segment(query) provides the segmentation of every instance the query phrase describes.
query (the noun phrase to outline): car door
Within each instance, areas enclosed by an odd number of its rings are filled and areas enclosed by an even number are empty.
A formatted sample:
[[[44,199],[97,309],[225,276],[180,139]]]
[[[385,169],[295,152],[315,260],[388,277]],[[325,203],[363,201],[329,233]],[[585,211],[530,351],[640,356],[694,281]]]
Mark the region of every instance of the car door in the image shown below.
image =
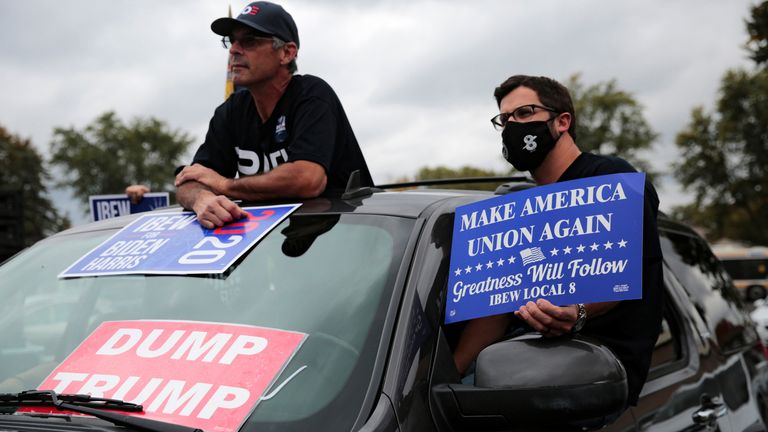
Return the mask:
[[[665,229],[661,230],[661,242],[665,261],[664,280],[669,295],[665,315],[665,330],[670,330],[670,336],[678,335],[680,352],[664,361],[660,352],[655,352],[653,365],[639,404],[634,410],[640,430],[744,430],[761,422],[750,383],[751,379],[743,356],[754,343],[753,330],[741,311],[738,297],[704,240],[694,233],[667,223]]]
[[[664,278],[666,295],[662,329],[654,349],[648,378],[640,396],[639,404],[631,409],[637,423],[637,429],[641,431],[690,431],[705,430],[728,431],[732,430],[726,411],[713,405],[722,400],[722,392],[716,378],[718,361],[712,359],[713,354],[710,345],[704,336],[699,333],[694,312],[686,299],[683,289],[675,279],[669,267],[665,265]],[[712,410],[709,420],[696,422],[693,415],[709,414]],[[713,400],[711,404],[707,402],[707,398]]]
[[[697,264],[685,266],[685,271],[680,271],[680,280],[700,315],[704,324],[708,326],[717,353],[721,360],[720,372],[718,377],[731,425],[734,430],[745,430],[755,427],[762,428],[759,406],[755,389],[765,386],[756,384],[754,373],[756,362],[764,359],[755,359],[756,349],[758,345],[758,336],[745,310],[742,298],[733,285],[721,264],[714,255],[705,240],[694,234],[687,235],[669,230],[668,237],[672,244],[677,246],[679,251],[693,250],[693,254],[687,257],[681,257]],[[682,247],[680,243],[685,243],[687,247]],[[671,259],[670,264],[675,265]]]

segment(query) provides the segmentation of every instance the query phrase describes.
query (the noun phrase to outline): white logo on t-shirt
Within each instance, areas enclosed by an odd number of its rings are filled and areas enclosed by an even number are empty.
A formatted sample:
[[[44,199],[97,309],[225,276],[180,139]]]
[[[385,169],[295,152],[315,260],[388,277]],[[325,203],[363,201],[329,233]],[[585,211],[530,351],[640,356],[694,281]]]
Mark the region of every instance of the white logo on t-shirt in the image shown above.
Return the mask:
[[[279,165],[288,161],[288,157],[284,148],[268,154],[260,155],[254,151],[241,149],[239,147],[235,147],[239,159],[238,164],[238,171],[243,175],[253,175],[268,172]]]

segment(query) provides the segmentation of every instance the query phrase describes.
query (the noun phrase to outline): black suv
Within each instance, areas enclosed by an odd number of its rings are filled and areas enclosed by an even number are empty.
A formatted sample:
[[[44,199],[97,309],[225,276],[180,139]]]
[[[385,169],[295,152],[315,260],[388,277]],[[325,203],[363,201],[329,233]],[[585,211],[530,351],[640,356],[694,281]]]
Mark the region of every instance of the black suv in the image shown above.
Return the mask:
[[[269,392],[242,422],[241,431],[351,431],[566,430],[610,416],[624,405],[626,381],[622,367],[604,346],[582,337],[542,338],[532,333],[489,346],[477,360],[475,384],[462,384],[453,364],[451,349],[456,330],[443,324],[455,207],[492,197],[490,192],[420,188],[402,191],[357,188],[336,199],[319,198],[308,200],[222,275],[133,275],[60,279],[56,276],[74,261],[134,219],[134,215],[73,228],[38,243],[0,266],[0,412],[0,430],[174,430],[171,425],[158,423],[140,429],[119,415],[117,420],[74,416],[69,411],[40,416],[15,409],[14,401],[22,391],[36,388],[100,324],[107,321],[162,320],[248,325],[307,333],[306,339],[275,380]],[[604,431],[661,430],[713,430],[728,431],[763,430],[766,416],[766,353],[731,282],[705,241],[688,227],[661,216],[659,224],[663,252],[666,301],[663,324],[654,353],[650,375],[637,406],[628,409]],[[174,407],[156,408],[183,411],[183,400]],[[51,400],[38,397],[40,405]]]

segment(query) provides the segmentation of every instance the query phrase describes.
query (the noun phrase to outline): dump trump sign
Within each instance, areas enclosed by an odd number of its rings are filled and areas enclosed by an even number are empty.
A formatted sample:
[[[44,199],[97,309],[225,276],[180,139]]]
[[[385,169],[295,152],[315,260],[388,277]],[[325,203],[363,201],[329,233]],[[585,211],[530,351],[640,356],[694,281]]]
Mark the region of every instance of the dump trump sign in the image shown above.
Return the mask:
[[[143,405],[144,412],[126,414],[212,431],[237,431],[258,402],[305,340],[306,333],[242,325],[182,321],[113,321],[103,323],[42,382],[39,389],[117,399]],[[25,411],[50,412],[50,408],[30,408]]]

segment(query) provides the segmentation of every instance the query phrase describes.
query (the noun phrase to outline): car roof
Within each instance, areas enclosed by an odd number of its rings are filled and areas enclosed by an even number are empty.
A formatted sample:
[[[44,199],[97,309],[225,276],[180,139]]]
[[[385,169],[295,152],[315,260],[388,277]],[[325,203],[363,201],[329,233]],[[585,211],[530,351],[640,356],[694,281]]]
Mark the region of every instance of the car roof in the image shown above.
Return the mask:
[[[494,196],[492,192],[485,191],[463,190],[433,189],[424,188],[390,192],[384,191],[376,191],[363,196],[346,199],[339,197],[323,197],[305,200],[270,201],[250,202],[237,202],[241,207],[274,205],[279,204],[300,203],[303,205],[293,214],[342,214],[346,213],[380,215],[410,218],[417,218],[435,203],[446,201],[455,201],[456,205],[460,205],[489,198]],[[54,236],[76,234],[86,232],[121,229],[140,216],[150,214],[173,213],[184,211],[180,206],[176,205],[160,209],[79,225],[59,233]]]
[[[388,188],[406,187],[410,189],[387,191],[375,187],[371,188],[365,187],[358,189],[356,193],[333,197],[321,197],[305,200],[293,200],[246,202],[237,202],[242,207],[297,203],[303,204],[294,214],[342,214],[346,213],[380,215],[410,218],[417,218],[427,212],[437,203],[441,203],[441,208],[455,209],[455,207],[534,186],[530,180],[520,181],[521,177],[500,177],[498,182],[513,180],[502,184],[496,189],[496,193],[484,190],[431,188],[427,186],[462,183],[460,180],[486,180],[490,178],[441,180],[424,182],[424,186],[419,186],[419,182],[396,184],[381,186]],[[177,212],[184,211],[180,206],[176,205],[143,213],[133,214],[77,226],[53,235],[58,236],[87,232],[120,229],[142,215]],[[693,229],[681,222],[672,219],[660,211],[658,215],[658,226],[660,230],[675,231],[698,236]]]

